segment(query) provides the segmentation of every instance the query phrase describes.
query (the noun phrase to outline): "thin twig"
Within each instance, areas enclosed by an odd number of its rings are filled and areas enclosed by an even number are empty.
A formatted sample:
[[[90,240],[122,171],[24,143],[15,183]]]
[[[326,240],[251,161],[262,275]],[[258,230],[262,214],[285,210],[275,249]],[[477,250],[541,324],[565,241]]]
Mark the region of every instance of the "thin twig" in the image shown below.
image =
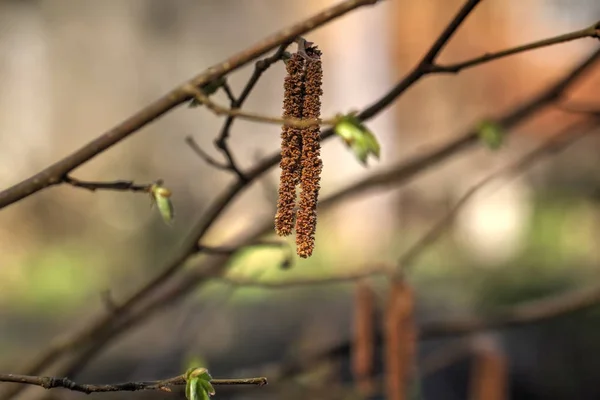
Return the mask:
[[[139,192],[148,192],[153,184],[146,184],[144,185],[136,184],[132,181],[126,181],[122,180],[107,182],[101,182],[83,181],[67,175],[63,178],[63,182],[68,184],[74,187],[86,189],[91,191],[102,190],[128,191]]]
[[[224,82],[222,86],[222,87],[225,92],[227,96],[230,101],[230,104],[233,106],[236,102],[237,101],[235,96],[233,93],[231,88],[227,82]]]
[[[75,382],[67,378],[62,378],[35,376],[8,374],[0,374],[0,382],[8,382],[39,386],[45,389],[62,388],[88,394],[92,393],[105,392],[135,391],[146,390],[155,390],[170,391],[169,386],[185,385],[186,381],[183,375],[163,380],[151,381],[139,381],[111,384],[83,384]],[[255,378],[229,379],[213,379],[210,381],[212,385],[252,385],[263,386],[268,384],[266,377],[257,377]]]
[[[190,95],[195,97],[199,103],[204,105],[214,113],[220,116],[225,116],[234,117],[254,122],[290,126],[300,128],[305,128],[316,125],[329,126],[333,126],[338,122],[338,118],[335,117],[327,119],[308,119],[286,118],[275,117],[242,110],[238,108],[233,109],[222,106],[212,100],[200,90],[189,84],[185,89]]]
[[[217,169],[222,170],[228,170],[230,169],[229,165],[224,164],[218,161],[211,156],[202,149],[192,136],[187,136],[185,139],[186,143],[203,161]]]
[[[249,96],[261,77],[270,67],[272,65],[282,59],[284,53],[289,44],[290,43],[283,43],[273,55],[264,59],[260,60],[255,63],[255,67],[253,73],[242,91],[242,92],[235,102],[230,105],[232,109],[240,108]],[[235,117],[229,115],[222,128],[219,136],[216,142],[219,148],[219,144],[228,139],[232,125],[234,121]]]
[[[231,103],[231,109],[240,108],[246,100],[263,74],[273,64],[282,59],[284,53],[290,42],[285,42],[279,46],[278,50],[271,56],[256,62],[253,73],[246,84],[240,95],[236,100],[230,97]],[[235,174],[239,180],[244,181],[247,179],[245,175],[238,166],[236,161],[230,148],[227,141],[230,136],[230,132],[236,117],[229,115],[225,121],[218,137],[214,140],[215,145],[223,154],[227,161],[227,169]]]
[[[569,113],[578,114],[600,116],[600,105],[589,104],[575,103],[570,101],[567,103],[557,103],[555,106],[558,110]]]
[[[310,286],[346,283],[351,283],[360,280],[377,276],[389,275],[392,270],[390,265],[380,264],[356,271],[346,271],[342,273],[328,276],[296,277],[289,279],[278,281],[269,281],[228,274],[220,277],[216,280],[225,284],[236,287],[251,288],[274,289],[285,289]]]
[[[280,248],[284,249],[290,247],[289,243],[284,241],[275,241],[264,240],[260,241],[256,241],[242,246],[212,246],[198,245],[198,251],[208,254],[232,255],[237,253],[250,247],[271,247]]]

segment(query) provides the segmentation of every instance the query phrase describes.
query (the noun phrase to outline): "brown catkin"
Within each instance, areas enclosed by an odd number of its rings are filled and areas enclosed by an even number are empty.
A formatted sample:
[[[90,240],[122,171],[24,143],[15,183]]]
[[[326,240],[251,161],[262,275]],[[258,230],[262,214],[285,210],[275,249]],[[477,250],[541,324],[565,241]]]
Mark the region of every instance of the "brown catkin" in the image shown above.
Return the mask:
[[[296,222],[296,238],[297,254],[304,259],[311,256],[314,249],[316,225],[317,221],[317,205],[320,186],[320,177],[322,169],[322,162],[320,156],[320,144],[319,140],[320,130],[320,125],[313,125],[302,130],[302,145],[301,176],[300,180],[301,190]],[[316,59],[306,61],[306,71],[303,108],[303,119],[315,119],[320,118],[323,74],[319,51],[315,48],[307,49],[307,53]]]
[[[275,228],[278,235],[287,236],[291,234],[294,226],[294,211],[296,200],[296,187],[300,181],[301,167],[301,151],[302,141],[300,129],[288,126],[283,126],[281,134],[281,153],[280,170],[281,170],[277,210],[275,218]],[[298,54],[294,54],[286,63],[287,75],[284,82],[284,89],[283,118],[302,118],[302,111],[304,92],[304,58]]]

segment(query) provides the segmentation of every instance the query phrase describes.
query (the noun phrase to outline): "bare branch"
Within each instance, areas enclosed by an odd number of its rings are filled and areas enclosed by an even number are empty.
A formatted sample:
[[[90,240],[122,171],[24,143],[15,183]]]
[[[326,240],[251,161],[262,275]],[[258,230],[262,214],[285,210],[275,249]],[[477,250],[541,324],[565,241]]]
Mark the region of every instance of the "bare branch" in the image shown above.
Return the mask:
[[[222,163],[216,160],[202,149],[192,136],[187,136],[185,139],[186,143],[200,158],[208,164],[220,170],[229,170],[230,166]]]
[[[591,128],[597,124],[597,121],[589,120],[571,124],[539,147],[520,158],[516,161],[487,176],[475,185],[470,188],[449,211],[436,224],[400,257],[398,264],[399,268],[398,272],[403,273],[414,264],[415,259],[422,254],[429,247],[434,244],[451,225],[455,218],[459,213],[478,192],[490,183],[502,176],[516,176],[524,172],[541,158],[563,150],[574,143],[578,140],[594,132]]]
[[[502,329],[540,322],[576,312],[583,311],[600,303],[600,286],[575,290],[566,293],[550,296],[544,299],[532,300],[496,313],[487,317],[476,317],[424,323],[420,330],[422,338],[427,339],[468,334],[476,332],[497,329]]]
[[[453,19],[444,30],[434,43],[422,60],[419,66],[424,66],[433,64],[441,51],[450,40],[456,31],[474,9],[482,0],[467,0]]]
[[[217,278],[218,281],[235,287],[273,289],[286,289],[300,287],[346,283],[352,283],[362,279],[380,276],[389,275],[392,270],[390,265],[381,264],[354,271],[344,271],[344,273],[327,276],[297,277],[280,281],[269,281],[232,275],[225,275]]]
[[[252,74],[242,92],[237,100],[231,104],[231,109],[241,108],[241,107],[249,96],[263,74],[275,63],[281,60],[289,43],[283,43],[272,56],[263,59],[256,62],[253,74]],[[228,139],[235,117],[229,115],[224,124],[216,143],[217,147],[221,147],[221,144]]]
[[[45,389],[62,388],[88,394],[92,393],[105,392],[135,391],[146,390],[155,390],[170,391],[169,387],[187,384],[183,375],[163,380],[131,382],[112,384],[81,384],[73,381],[67,378],[62,378],[35,376],[8,374],[0,374],[0,382],[8,382],[39,386]],[[267,377],[258,377],[256,378],[230,379],[213,379],[209,382],[213,385],[253,385],[262,386],[267,385]]]
[[[136,184],[132,181],[123,181],[123,180],[108,182],[100,182],[82,181],[68,175],[63,178],[63,182],[75,187],[86,189],[91,191],[102,190],[127,191],[140,192],[148,192],[153,184],[148,184],[142,185]]]

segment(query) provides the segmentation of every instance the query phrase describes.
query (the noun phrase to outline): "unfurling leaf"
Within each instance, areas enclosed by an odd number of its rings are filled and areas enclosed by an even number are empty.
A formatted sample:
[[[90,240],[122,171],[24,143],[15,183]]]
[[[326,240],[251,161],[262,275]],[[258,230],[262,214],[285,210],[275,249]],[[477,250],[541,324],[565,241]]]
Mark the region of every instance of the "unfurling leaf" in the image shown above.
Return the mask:
[[[374,134],[358,119],[354,113],[346,115],[339,116],[334,128],[335,132],[353,152],[355,156],[362,164],[366,166],[368,156],[372,154],[375,158],[379,159],[380,155],[380,146]]]
[[[186,382],[186,398],[189,400],[209,400],[211,396],[215,394],[215,390],[210,382],[213,379],[206,368],[189,368],[184,375]]]
[[[223,86],[226,82],[225,77],[221,77],[213,81],[207,83],[201,87],[201,91],[207,96],[214,94],[217,90]],[[195,98],[189,103],[189,107],[192,108],[196,107],[200,105],[199,101]]]
[[[166,223],[170,225],[173,221],[174,217],[174,208],[172,203],[170,199],[172,193],[168,189],[162,186],[160,182],[157,182],[152,185],[150,189],[150,194],[154,204],[155,202],[163,219]]]
[[[478,134],[480,139],[486,146],[492,150],[496,150],[500,148],[503,144],[504,134],[502,127],[498,124],[492,121],[486,121],[481,122],[478,127]]]

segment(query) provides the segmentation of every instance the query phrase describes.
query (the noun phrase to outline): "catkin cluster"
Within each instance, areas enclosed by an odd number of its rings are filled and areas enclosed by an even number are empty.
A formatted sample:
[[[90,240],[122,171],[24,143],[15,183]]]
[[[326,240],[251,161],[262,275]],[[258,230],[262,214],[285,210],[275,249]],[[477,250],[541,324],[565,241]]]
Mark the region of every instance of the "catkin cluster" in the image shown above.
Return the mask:
[[[317,217],[316,213],[322,166],[319,137],[320,133],[320,125],[312,125],[305,128],[286,126],[282,127],[281,140],[280,183],[275,226],[277,234],[281,236],[290,236],[295,226],[297,255],[304,258],[311,256],[314,248]],[[306,56],[296,52],[286,63],[287,75],[284,82],[283,118],[318,119],[320,115],[322,90],[322,67],[320,58],[321,52],[314,47],[306,49]],[[296,213],[296,188],[299,184],[301,190]]]

